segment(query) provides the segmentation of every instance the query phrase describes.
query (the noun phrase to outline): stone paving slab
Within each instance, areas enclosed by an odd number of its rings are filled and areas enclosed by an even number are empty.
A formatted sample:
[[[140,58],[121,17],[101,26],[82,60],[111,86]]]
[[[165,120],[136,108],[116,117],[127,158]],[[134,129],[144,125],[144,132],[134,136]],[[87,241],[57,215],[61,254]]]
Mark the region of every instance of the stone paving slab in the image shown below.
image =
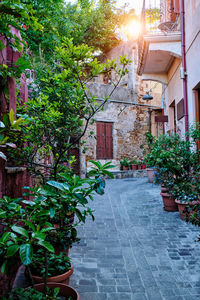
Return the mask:
[[[147,178],[131,178],[129,179],[107,180],[106,194],[102,197],[96,196],[91,206],[95,211],[95,221],[89,220],[78,230],[81,240],[80,244],[74,245],[70,252],[74,269],[70,284],[78,290],[82,300],[187,300],[200,299],[200,243],[195,242],[200,229],[181,220],[178,212],[164,212],[159,186],[147,183]]]

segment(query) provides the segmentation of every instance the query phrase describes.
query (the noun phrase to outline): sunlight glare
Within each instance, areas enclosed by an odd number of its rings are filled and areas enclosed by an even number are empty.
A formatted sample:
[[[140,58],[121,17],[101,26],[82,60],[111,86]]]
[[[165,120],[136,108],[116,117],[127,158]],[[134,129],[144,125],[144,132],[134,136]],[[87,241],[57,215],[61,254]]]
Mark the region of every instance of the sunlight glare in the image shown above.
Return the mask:
[[[126,25],[121,27],[121,30],[123,34],[124,35],[128,38],[126,39],[137,39],[141,31],[141,23],[137,20],[133,20],[131,21]]]

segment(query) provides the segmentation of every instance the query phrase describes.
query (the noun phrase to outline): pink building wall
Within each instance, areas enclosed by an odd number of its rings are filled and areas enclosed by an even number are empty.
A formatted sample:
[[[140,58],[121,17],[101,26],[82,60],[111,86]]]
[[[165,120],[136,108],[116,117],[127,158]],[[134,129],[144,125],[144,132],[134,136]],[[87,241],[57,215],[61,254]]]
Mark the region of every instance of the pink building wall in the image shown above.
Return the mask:
[[[14,198],[22,196],[23,192],[22,187],[29,185],[31,185],[31,179],[25,168],[21,167],[17,167],[13,166],[12,168],[6,166],[6,162],[0,158],[0,197],[6,195]],[[8,113],[12,108],[16,114],[16,78],[8,78],[9,102],[6,98],[2,88],[0,91],[0,97],[1,101],[0,108],[1,108],[0,113],[0,117],[2,120],[3,115]],[[1,52],[0,59],[0,64],[4,64],[8,66],[15,66],[15,64],[22,53],[16,52],[5,43],[7,43],[6,38],[0,37],[1,41],[4,43],[5,47]],[[28,89],[26,81],[26,75],[22,73],[21,78],[21,84],[20,93],[21,103],[27,102],[28,98]],[[16,29],[11,26],[11,33],[21,39],[20,32]],[[7,149],[1,147],[1,151],[5,151]]]

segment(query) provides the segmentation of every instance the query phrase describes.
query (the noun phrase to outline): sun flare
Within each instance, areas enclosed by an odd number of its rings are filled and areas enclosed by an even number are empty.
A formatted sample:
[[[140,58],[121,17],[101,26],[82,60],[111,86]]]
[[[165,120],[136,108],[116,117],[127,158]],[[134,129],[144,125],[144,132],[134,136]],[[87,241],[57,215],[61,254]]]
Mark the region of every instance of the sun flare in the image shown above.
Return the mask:
[[[141,23],[137,20],[133,20],[128,23],[129,24],[123,25],[121,28],[121,32],[122,30],[123,35],[127,37],[127,39],[132,39],[130,38],[134,39],[138,38],[138,37],[141,32]]]

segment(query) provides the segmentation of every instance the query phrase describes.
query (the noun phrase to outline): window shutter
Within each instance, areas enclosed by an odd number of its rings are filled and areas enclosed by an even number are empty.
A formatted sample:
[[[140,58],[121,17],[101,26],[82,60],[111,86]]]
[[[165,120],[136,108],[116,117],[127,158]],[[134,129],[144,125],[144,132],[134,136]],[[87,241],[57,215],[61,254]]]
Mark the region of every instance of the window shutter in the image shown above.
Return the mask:
[[[174,0],[174,12],[176,13],[180,13],[180,11],[179,0]]]
[[[113,145],[112,128],[112,123],[105,123],[105,127],[106,139],[105,143],[106,153],[106,157],[104,158],[111,159],[113,158]]]
[[[182,99],[177,105],[177,120],[179,120],[184,117],[184,99]]]
[[[96,153],[97,159],[103,159],[105,155],[105,138],[104,127],[104,123],[102,122],[97,122],[97,146]]]

